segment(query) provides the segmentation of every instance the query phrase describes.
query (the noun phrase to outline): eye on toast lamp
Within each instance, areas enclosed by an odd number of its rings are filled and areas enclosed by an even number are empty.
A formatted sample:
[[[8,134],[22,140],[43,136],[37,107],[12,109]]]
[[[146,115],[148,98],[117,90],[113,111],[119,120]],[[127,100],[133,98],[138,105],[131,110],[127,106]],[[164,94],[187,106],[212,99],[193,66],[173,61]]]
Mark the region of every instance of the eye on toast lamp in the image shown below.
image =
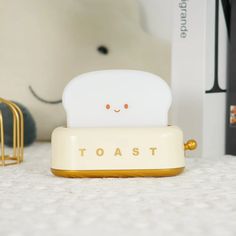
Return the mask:
[[[197,144],[193,139],[184,144],[183,139],[183,132],[176,126],[168,126],[168,113],[172,99],[170,89],[166,82],[159,77],[148,72],[129,70],[105,70],[92,72],[81,75],[70,81],[64,90],[62,99],[64,108],[67,115],[67,127],[60,127],[55,129],[52,135],[52,153],[51,170],[54,175],[66,177],[130,177],[153,176],[173,176],[179,174],[184,170],[185,164],[185,150],[194,150]]]
[[[6,154],[5,147],[4,123],[4,117],[1,111],[0,112],[0,141],[1,149],[0,162],[0,166],[6,166],[15,164],[19,164],[24,161],[23,160],[24,150],[24,125],[23,114],[20,108],[14,103],[10,101],[0,98],[0,103],[2,103],[7,106],[10,111],[11,111],[13,118],[13,131],[12,129],[13,135],[13,147],[12,154]]]

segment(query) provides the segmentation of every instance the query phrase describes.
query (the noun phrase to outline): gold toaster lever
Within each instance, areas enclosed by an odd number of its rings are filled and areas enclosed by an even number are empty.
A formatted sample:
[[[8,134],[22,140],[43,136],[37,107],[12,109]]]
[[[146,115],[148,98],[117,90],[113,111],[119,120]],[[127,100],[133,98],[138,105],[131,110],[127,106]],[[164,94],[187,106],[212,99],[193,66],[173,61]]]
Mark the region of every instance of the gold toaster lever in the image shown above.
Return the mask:
[[[195,140],[191,139],[187,141],[184,145],[184,150],[186,151],[187,150],[191,151],[196,149],[197,147],[197,142]]]

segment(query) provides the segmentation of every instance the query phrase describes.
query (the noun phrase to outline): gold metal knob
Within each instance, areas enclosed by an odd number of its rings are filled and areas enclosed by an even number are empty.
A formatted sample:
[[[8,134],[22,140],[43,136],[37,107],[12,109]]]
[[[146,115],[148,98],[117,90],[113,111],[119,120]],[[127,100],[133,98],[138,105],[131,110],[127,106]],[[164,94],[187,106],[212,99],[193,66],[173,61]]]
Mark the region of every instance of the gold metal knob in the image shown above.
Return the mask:
[[[191,139],[192,140],[188,140],[184,145],[184,150],[190,150],[191,151],[196,149],[197,147],[197,142],[195,140]]]

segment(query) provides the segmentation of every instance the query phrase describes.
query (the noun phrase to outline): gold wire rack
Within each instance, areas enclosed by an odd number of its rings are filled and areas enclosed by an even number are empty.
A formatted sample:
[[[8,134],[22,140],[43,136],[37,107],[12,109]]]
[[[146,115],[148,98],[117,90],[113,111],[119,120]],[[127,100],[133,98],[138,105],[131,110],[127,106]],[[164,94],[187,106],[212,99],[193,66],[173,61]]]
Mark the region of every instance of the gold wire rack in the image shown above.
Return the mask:
[[[5,143],[4,123],[4,119],[2,113],[1,109],[0,111],[0,144],[1,148],[0,159],[0,166],[6,166],[15,164],[19,164],[23,162],[24,154],[24,121],[23,114],[20,108],[14,103],[10,101],[0,98],[0,103],[5,104],[7,107],[11,112],[13,117],[13,143],[12,154],[6,154]]]

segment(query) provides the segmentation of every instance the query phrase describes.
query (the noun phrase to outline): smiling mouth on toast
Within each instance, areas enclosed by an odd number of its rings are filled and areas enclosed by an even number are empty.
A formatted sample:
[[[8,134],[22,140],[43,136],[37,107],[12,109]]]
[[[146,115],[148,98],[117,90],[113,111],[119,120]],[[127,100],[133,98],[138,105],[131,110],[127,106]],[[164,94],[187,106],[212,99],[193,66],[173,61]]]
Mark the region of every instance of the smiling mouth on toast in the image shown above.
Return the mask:
[[[62,102],[61,98],[60,100],[47,100],[41,97],[35,92],[31,86],[28,87],[31,93],[38,101],[48,104],[58,104],[62,103]]]
[[[117,113],[120,112],[120,109],[116,110],[116,109],[113,111]]]

